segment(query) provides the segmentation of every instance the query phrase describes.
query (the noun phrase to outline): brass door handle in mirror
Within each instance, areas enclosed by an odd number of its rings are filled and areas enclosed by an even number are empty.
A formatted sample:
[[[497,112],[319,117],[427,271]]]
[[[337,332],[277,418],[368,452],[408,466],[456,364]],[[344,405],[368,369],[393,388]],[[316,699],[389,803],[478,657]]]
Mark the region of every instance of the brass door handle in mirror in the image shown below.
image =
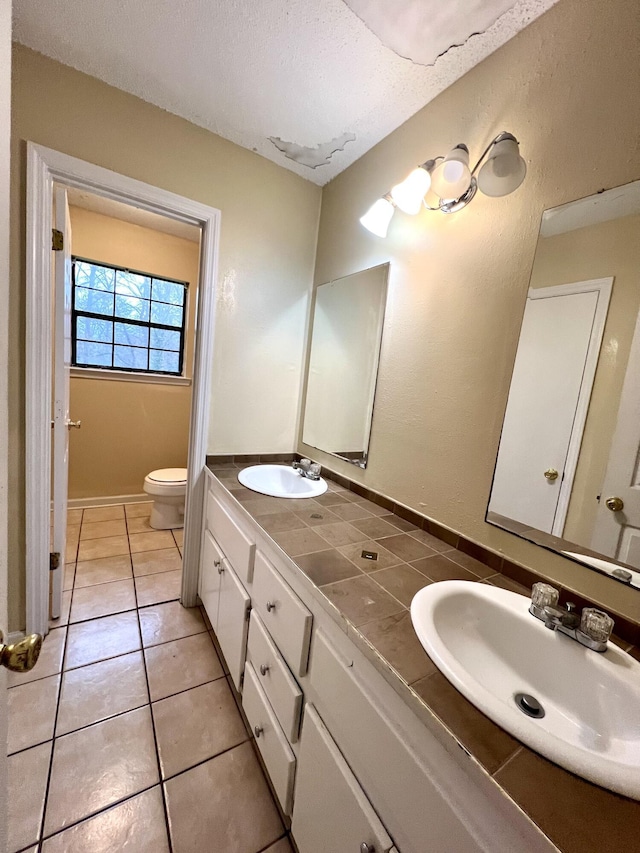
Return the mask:
[[[624,501],[619,497],[613,496],[615,497],[610,497],[605,500],[605,504],[608,509],[613,512],[618,512],[624,509]]]
[[[544,472],[544,476],[547,480],[551,482],[556,480],[559,475],[557,470],[553,468],[549,468]]]
[[[10,670],[18,672],[25,672],[31,670],[35,665],[38,659],[41,649],[43,641],[43,637],[38,634],[32,634],[22,639],[15,643],[8,645],[4,644],[2,632],[0,630],[0,664]]]

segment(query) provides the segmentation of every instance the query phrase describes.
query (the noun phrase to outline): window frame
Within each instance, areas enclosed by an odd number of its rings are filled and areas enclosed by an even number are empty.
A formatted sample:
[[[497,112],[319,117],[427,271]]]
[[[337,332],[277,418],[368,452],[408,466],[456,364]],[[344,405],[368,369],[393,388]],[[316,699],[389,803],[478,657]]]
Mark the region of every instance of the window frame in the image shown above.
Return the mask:
[[[143,381],[186,382],[185,373],[188,313],[189,309],[189,282],[123,266],[95,260],[78,255],[71,255],[72,279],[71,334],[71,371],[93,373],[92,379],[97,375],[113,379],[130,379],[134,381]],[[185,294],[182,307],[149,298],[151,319],[151,303],[169,304],[183,309],[181,327],[156,323],[117,317],[115,313],[115,282],[113,291],[114,301],[114,312],[111,316],[76,309],[75,301],[76,285],[76,261],[121,272],[142,276],[151,279],[151,293],[153,293],[153,279],[184,287]],[[176,352],[150,346],[152,328],[180,333],[178,372],[114,366],[115,330],[116,322],[147,328],[149,332],[149,344],[145,347],[137,347],[147,351],[149,364],[149,354],[152,349],[168,352]],[[112,366],[77,363],[77,319],[82,317],[112,322],[114,328],[111,342]]]

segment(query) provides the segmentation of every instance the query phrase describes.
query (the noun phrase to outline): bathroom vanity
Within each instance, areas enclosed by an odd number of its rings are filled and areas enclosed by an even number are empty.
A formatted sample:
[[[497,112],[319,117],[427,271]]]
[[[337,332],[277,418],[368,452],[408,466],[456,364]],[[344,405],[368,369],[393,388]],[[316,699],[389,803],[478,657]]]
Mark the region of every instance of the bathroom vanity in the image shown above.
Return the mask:
[[[291,820],[291,830],[300,853],[366,853],[456,853],[573,850],[588,849],[578,836],[567,846],[545,834],[517,800],[450,729],[364,635],[351,624],[292,557],[287,555],[260,523],[261,510],[278,508],[263,501],[281,501],[283,511],[294,508],[288,500],[242,494],[232,469],[220,479],[207,470],[199,591],[283,813]],[[628,819],[640,819],[640,805],[577,780],[603,798],[628,811]],[[515,758],[524,750],[514,741]],[[230,489],[245,498],[238,501]]]

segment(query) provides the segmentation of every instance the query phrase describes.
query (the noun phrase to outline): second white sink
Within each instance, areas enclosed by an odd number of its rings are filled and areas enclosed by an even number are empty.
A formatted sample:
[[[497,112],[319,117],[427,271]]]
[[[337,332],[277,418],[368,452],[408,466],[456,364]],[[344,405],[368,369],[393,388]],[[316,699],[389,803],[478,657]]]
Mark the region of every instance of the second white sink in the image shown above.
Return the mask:
[[[310,498],[319,496],[325,493],[328,487],[325,479],[313,480],[305,478],[290,466],[284,465],[268,465],[258,465],[243,469],[238,475],[239,482],[246,487],[259,493],[270,496],[284,498]]]
[[[591,651],[570,638],[548,628],[528,612],[529,599],[509,591],[479,583],[462,581],[445,581],[422,588],[412,600],[411,617],[418,638],[438,668],[464,696],[491,719],[534,750],[567,769],[599,785],[635,799],[640,799],[640,664],[610,642],[605,653]],[[519,693],[534,697],[544,710],[544,717],[536,719],[526,715],[517,703]]]

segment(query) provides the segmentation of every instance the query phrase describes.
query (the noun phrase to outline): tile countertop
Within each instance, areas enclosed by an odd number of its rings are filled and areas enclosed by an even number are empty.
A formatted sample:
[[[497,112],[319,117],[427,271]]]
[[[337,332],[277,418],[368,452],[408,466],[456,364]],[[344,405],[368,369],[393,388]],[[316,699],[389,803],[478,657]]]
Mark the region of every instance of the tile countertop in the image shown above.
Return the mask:
[[[434,714],[463,748],[467,750],[563,853],[620,853],[637,849],[640,820],[640,804],[590,783],[557,766],[520,743],[476,709],[438,670],[421,646],[411,624],[409,608],[412,597],[422,586],[443,580],[460,579],[499,586],[528,596],[530,590],[382,507],[336,484],[324,473],[330,489],[317,499],[287,499],[267,497],[244,488],[236,479],[242,463],[209,464],[210,471],[302,572],[324,608],[335,618],[342,616],[348,623],[348,635],[422,720]],[[376,551],[379,558],[374,562],[360,558],[361,550]],[[640,660],[640,649],[632,648],[628,652]]]

